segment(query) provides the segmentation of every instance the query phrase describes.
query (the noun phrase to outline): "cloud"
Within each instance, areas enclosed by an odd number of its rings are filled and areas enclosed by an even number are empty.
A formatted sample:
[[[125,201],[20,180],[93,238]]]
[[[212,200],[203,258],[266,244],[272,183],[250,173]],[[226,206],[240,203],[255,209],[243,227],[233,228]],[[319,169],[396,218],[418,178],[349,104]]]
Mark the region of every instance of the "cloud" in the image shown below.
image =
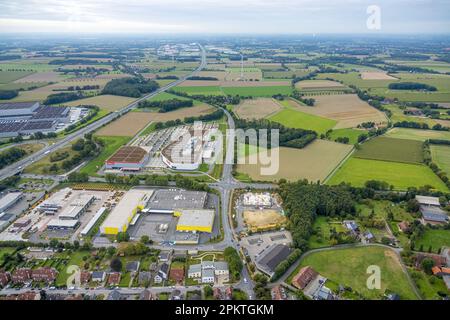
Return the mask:
[[[366,8],[375,2],[367,0],[125,0],[12,0],[0,2],[0,32],[120,32],[143,33],[184,32],[213,33],[319,33],[323,32],[334,33],[355,33],[366,32]],[[450,18],[450,2],[442,0],[377,0],[375,4],[382,8],[382,32],[447,32]]]

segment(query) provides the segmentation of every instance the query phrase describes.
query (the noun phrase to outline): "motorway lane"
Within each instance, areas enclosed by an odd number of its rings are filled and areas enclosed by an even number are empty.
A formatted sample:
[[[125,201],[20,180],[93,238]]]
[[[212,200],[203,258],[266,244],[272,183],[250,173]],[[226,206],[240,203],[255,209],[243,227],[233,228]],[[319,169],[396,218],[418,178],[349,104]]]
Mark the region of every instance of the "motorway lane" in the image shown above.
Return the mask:
[[[198,44],[201,50],[201,62],[198,68],[190,74],[155,91],[137,100],[120,110],[116,112],[111,113],[106,116],[79,130],[50,145],[31,155],[1,170],[0,171],[0,180],[1,180],[14,175],[21,171],[26,167],[30,165],[34,162],[40,160],[48,154],[57,150],[63,147],[70,142],[78,138],[82,137],[86,134],[93,131],[110,122],[116,117],[125,113],[136,107],[139,102],[153,97],[172,88],[173,87],[178,85],[185,81],[189,77],[194,76],[206,66],[206,54],[204,48],[199,44]]]

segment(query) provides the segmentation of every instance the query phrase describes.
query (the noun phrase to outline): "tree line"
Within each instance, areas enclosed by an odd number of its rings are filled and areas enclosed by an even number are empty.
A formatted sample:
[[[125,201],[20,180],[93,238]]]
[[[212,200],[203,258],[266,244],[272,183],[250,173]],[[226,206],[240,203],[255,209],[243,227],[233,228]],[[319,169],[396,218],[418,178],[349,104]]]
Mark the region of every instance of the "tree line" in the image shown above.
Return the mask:
[[[155,91],[159,88],[159,84],[152,80],[147,80],[141,77],[133,77],[135,78],[130,78],[114,79],[107,83],[103,90],[102,89],[102,94],[107,94],[138,98],[143,94],[149,93]]]
[[[178,109],[182,108],[191,107],[194,105],[193,100],[183,100],[175,98],[173,99],[157,101],[147,101],[149,100],[139,102],[138,107],[139,108],[155,108],[159,109],[159,112],[162,113],[169,112]]]

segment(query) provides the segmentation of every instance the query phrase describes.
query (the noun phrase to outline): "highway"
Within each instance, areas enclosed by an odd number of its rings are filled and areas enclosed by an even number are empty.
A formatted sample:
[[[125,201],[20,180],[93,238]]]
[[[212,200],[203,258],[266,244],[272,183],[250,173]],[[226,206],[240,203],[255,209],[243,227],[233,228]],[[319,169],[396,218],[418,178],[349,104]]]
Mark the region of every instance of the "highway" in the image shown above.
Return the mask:
[[[118,111],[111,113],[104,117],[84,127],[54,143],[27,157],[18,161],[11,165],[0,170],[0,180],[1,180],[14,175],[21,171],[26,167],[43,158],[50,153],[55,151],[63,147],[72,141],[82,137],[86,134],[92,132],[115,119],[118,116],[120,116],[129,111],[137,106],[139,102],[149,99],[178,85],[185,81],[189,77],[194,76],[206,66],[206,54],[204,48],[199,44],[201,52],[201,62],[197,69],[196,69],[191,73],[153,92],[142,97]]]

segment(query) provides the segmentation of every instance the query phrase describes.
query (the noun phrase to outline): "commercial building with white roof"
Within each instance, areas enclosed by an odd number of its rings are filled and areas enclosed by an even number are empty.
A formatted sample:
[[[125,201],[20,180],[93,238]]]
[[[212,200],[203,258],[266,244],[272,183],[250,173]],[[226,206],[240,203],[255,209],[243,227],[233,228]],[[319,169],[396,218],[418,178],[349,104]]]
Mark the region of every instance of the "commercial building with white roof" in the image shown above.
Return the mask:
[[[179,216],[179,219],[176,228],[177,231],[194,231],[212,233],[214,221],[215,214],[215,210],[209,209],[197,209],[195,210],[181,210],[180,212],[176,212],[175,215]]]
[[[12,193],[8,193],[0,199],[0,213],[8,209],[18,202],[23,196],[23,193],[19,192],[10,192]]]

